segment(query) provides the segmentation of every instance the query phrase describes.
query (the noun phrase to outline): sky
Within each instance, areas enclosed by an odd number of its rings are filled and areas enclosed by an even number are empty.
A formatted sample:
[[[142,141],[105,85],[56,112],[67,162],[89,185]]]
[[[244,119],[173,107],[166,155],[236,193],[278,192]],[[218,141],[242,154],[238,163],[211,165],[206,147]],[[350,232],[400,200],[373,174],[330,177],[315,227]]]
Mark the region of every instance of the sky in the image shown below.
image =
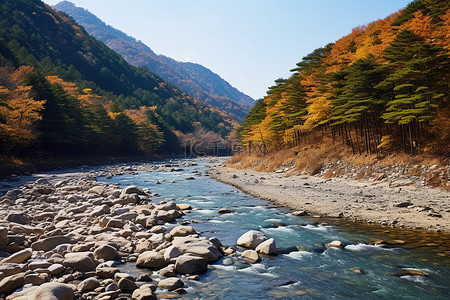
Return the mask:
[[[168,56],[179,61],[198,63],[210,69],[241,91],[255,99],[264,97],[268,88],[278,78],[289,78],[291,69],[305,56],[313,51],[350,33],[353,28],[384,18],[406,6],[411,0],[134,0],[130,1],[118,0],[70,0],[77,6],[85,8],[108,24],[143,42],[156,53]],[[53,6],[61,0],[43,0]]]

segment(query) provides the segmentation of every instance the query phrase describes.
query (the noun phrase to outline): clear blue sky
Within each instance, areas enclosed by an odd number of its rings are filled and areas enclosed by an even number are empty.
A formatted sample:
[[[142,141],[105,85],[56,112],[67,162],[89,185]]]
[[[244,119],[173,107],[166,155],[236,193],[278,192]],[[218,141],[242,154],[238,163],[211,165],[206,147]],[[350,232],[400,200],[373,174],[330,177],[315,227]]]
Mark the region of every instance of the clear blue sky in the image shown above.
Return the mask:
[[[108,24],[147,44],[154,52],[168,56],[180,61],[199,63],[212,70],[238,89],[256,99],[263,97],[275,79],[281,77],[286,78],[290,76],[290,71],[301,58],[314,50],[338,39],[351,32],[352,28],[383,18],[406,6],[411,0],[135,0],[131,1],[117,0],[72,0],[76,5],[87,9]],[[60,0],[43,0],[48,4],[55,5]]]

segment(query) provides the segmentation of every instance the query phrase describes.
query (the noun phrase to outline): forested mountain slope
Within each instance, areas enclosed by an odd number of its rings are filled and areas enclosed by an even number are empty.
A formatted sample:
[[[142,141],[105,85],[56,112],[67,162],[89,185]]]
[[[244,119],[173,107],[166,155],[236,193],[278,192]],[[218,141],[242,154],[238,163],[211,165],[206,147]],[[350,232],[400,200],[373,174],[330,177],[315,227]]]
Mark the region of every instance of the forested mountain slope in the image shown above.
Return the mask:
[[[87,152],[142,151],[146,152],[161,151],[174,152],[179,145],[173,131],[190,132],[199,126],[225,135],[237,124],[223,112],[189,96],[144,68],[130,65],[118,54],[90,35],[70,18],[38,0],[5,0],[0,2],[0,131],[1,146],[0,154],[30,152],[30,148],[45,152],[83,153]],[[20,134],[20,130],[27,130],[28,135]]]
[[[247,144],[251,142],[262,144],[265,152],[295,146],[305,146],[317,143],[342,143],[352,149],[353,153],[375,153],[401,151],[411,154],[428,152],[450,155],[450,106],[449,101],[450,65],[450,2],[439,0],[415,0],[404,9],[385,18],[356,28],[348,35],[307,55],[293,70],[290,78],[276,80],[274,86],[270,87],[265,98],[259,101],[249,113],[239,131],[242,140]]]
[[[175,61],[174,59],[161,55],[157,55],[146,45],[139,41],[112,27],[107,25],[97,17],[85,9],[75,6],[72,2],[64,1],[55,6],[56,9],[63,11],[72,17],[80,24],[91,34],[102,41],[112,49],[123,56],[128,62],[134,65],[147,67],[151,71],[160,76],[165,80],[175,85],[190,95],[225,112],[241,121],[254,103],[253,99],[239,91],[219,76],[201,65],[193,63]]]

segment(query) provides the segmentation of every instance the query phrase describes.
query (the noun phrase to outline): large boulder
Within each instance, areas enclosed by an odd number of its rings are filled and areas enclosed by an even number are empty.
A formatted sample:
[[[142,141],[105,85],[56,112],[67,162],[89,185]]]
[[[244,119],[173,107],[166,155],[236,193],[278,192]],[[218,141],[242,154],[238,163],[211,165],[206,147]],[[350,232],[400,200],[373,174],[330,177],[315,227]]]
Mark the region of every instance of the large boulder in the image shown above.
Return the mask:
[[[182,255],[182,253],[179,249],[174,246],[170,246],[165,250],[164,255],[165,260],[169,262],[178,257]]]
[[[39,240],[35,242],[31,245],[31,248],[36,251],[50,251],[52,250],[59,245],[64,244],[71,244],[75,242],[69,237],[67,236],[58,235],[60,236],[55,236],[49,237]]]
[[[25,249],[15,253],[8,257],[2,260],[1,263],[22,263],[26,261],[32,256],[32,252],[31,249]]]
[[[258,231],[252,230],[243,234],[237,241],[237,245],[247,248],[254,249],[260,244],[268,239],[264,234]]]
[[[82,271],[94,271],[96,268],[96,264],[94,261],[94,257],[92,253],[90,252],[77,252],[73,253],[67,253],[63,262],[64,267],[71,267],[77,270]]]
[[[95,258],[98,259],[104,259],[105,261],[110,260],[114,260],[118,253],[117,249],[114,247],[110,245],[106,244],[102,245],[99,246],[99,247],[95,249],[94,254]]]
[[[208,262],[206,259],[199,257],[186,255],[182,255],[177,258],[175,265],[175,272],[179,273],[180,274],[194,274],[203,273],[207,271]]]
[[[48,283],[45,283],[39,286],[27,288],[22,291],[9,296],[5,299],[10,300],[71,300],[75,299],[74,286],[67,284],[52,282]]]
[[[185,237],[175,237],[172,243],[172,245],[178,248],[181,252],[185,254],[189,253],[203,258],[209,261],[216,261],[222,257],[222,254],[216,246],[215,244],[210,241],[203,238]]]
[[[177,226],[171,230],[169,234],[173,237],[180,237],[187,236],[192,234],[196,234],[196,232],[193,227],[189,226]]]
[[[3,278],[0,282],[0,294],[9,294],[15,290],[21,287],[25,284],[24,281],[25,273],[19,273]]]
[[[167,264],[165,260],[163,255],[161,253],[153,251],[145,251],[139,255],[137,260],[136,262],[136,266],[138,267],[154,269],[159,269]]]
[[[263,242],[257,246],[255,250],[260,254],[267,255],[277,255],[278,253],[276,246],[275,240],[272,238]]]
[[[6,246],[8,243],[8,229],[4,227],[0,227],[0,247]]]

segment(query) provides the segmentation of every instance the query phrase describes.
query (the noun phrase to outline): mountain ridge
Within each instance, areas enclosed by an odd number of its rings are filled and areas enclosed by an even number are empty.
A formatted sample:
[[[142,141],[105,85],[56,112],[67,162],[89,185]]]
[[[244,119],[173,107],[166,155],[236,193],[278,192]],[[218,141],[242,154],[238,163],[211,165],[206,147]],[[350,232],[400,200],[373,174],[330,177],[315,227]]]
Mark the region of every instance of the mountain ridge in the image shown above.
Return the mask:
[[[188,62],[181,62],[164,55],[155,53],[150,47],[121,31],[107,24],[90,12],[83,8],[78,7],[68,1],[63,1],[53,7],[64,12],[73,18],[85,28],[92,35],[102,41],[109,47],[123,56],[125,60],[134,65],[147,67],[151,71],[159,76],[163,79],[173,84],[195,98],[215,107],[240,120],[242,120],[255,102],[252,98],[239,91],[214,72],[200,64]]]

